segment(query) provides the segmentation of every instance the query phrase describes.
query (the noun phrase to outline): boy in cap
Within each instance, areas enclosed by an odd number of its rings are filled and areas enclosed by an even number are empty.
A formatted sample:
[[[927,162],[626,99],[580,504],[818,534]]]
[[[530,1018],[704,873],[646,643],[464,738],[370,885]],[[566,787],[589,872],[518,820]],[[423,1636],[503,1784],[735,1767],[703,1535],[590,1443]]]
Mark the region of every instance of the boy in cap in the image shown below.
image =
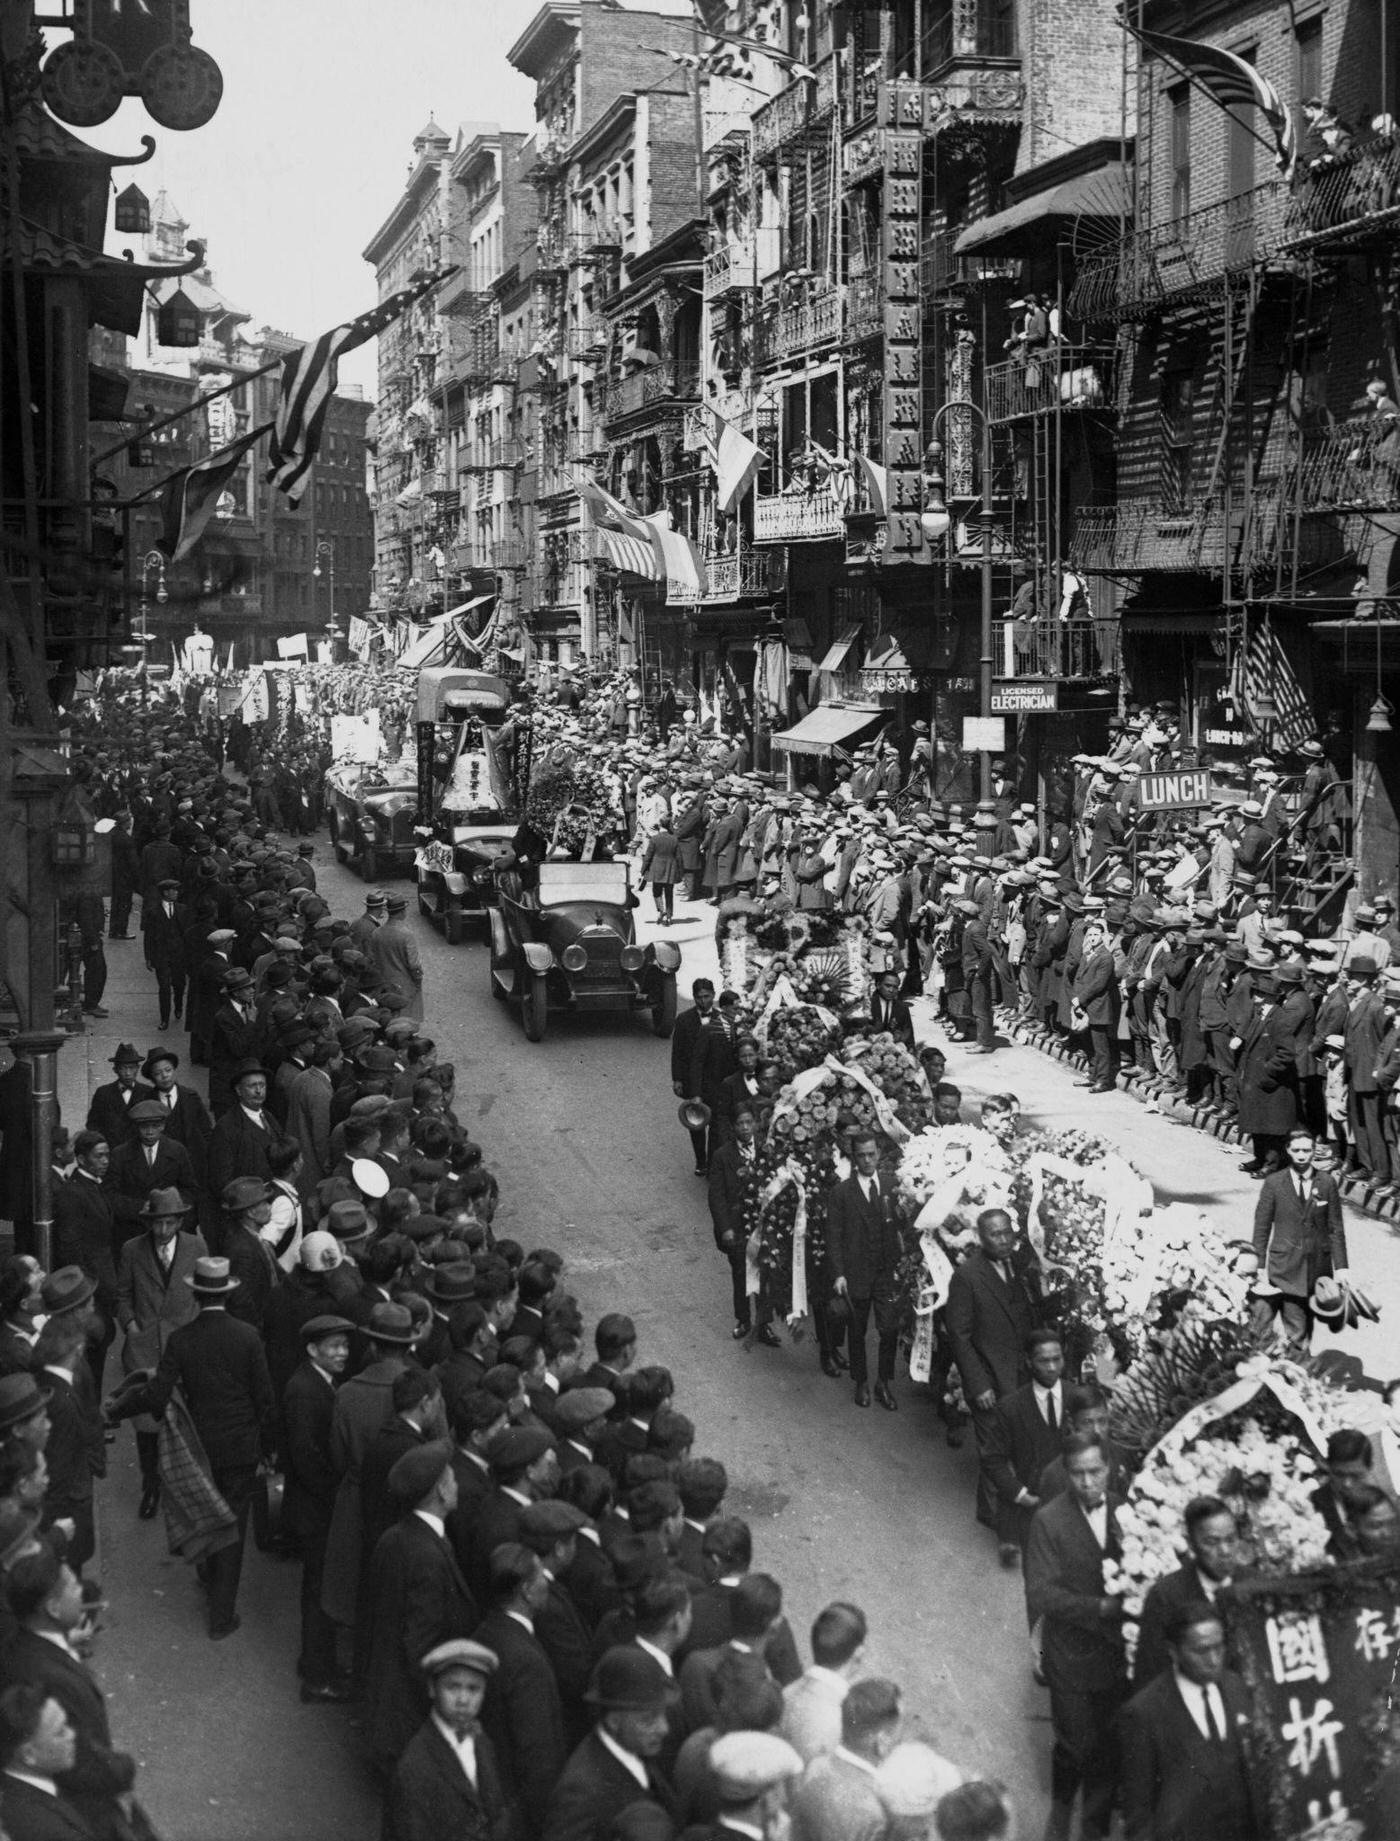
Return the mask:
[[[452,1837],[489,1837],[501,1834],[512,1820],[493,1746],[480,1727],[479,1716],[488,1681],[496,1671],[497,1659],[490,1649],[465,1637],[438,1644],[421,1659],[431,1704],[429,1716],[405,1748],[391,1779],[385,1801],[382,1841],[452,1841]]]

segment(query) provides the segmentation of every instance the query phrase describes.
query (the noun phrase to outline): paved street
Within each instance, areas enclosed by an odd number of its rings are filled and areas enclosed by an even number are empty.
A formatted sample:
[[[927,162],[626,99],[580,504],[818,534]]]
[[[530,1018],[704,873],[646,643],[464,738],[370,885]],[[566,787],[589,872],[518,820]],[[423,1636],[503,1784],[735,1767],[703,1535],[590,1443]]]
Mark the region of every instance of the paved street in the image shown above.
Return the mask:
[[[962,1766],[1007,1780],[1035,1833],[1045,1809],[1049,1744],[1046,1698],[1028,1673],[1020,1579],[999,1571],[990,1536],[972,1523],[973,1445],[949,1452],[931,1406],[903,1385],[899,1415],[856,1411],[847,1386],[821,1377],[811,1345],[740,1351],[730,1340],[726,1270],[714,1250],[702,1186],[694,1176],[669,1085],[668,1050],[643,1021],[598,1018],[560,1024],[539,1047],[527,1044],[514,1013],[489,998],[485,947],[476,941],[450,949],[420,921],[429,1023],[442,1055],[457,1062],[459,1112],[502,1177],[501,1232],[559,1246],[588,1316],[623,1305],[639,1320],[642,1355],[673,1367],[682,1404],[700,1426],[697,1449],[722,1455],[732,1473],[731,1504],[754,1523],[759,1561],[785,1582],[789,1612],[801,1638],[815,1610],[834,1596],[857,1598],[871,1615],[870,1669],[899,1679],[922,1733]],[[216,1646],[204,1640],[192,1576],[166,1556],[161,1523],[138,1523],[131,1437],[122,1433],[103,1515],[102,1568],[113,1604],[100,1658],[119,1739],[142,1759],[141,1792],[162,1832],[196,1841],[297,1835],[299,1841],[366,1841],[377,1832],[377,1804],[355,1762],[355,1735],[342,1710],[301,1707],[295,1691],[296,1568],[249,1551],[238,1635]],[[1201,1201],[1231,1233],[1247,1231],[1256,1186],[1237,1173],[1237,1156],[1121,1095],[1086,1103],[1066,1069],[1026,1048],[950,1065],[966,1091],[1014,1089],[1037,1124],[1089,1123],[1114,1138],[1164,1194]],[[88,1042],[87,1075],[101,1081],[116,1039],[154,1040],[154,1007],[136,943],[109,946],[111,1019]],[[1352,1219],[1352,1262],[1388,1310],[1380,1331],[1347,1343],[1385,1373],[1384,1334],[1400,1309],[1387,1228]],[[683,982],[713,967],[712,910],[693,906],[671,935],[684,949]],[[351,874],[318,862],[321,884],[339,913],[358,913],[364,888]],[[75,1043],[63,1055],[65,1118],[85,1105],[83,1052]]]

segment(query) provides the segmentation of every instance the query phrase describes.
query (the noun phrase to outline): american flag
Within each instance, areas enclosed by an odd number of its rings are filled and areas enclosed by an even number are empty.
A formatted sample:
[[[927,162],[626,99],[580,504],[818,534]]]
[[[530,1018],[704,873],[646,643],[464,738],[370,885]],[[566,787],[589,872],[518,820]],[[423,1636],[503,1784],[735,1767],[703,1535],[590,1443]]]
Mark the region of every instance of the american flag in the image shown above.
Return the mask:
[[[339,357],[377,336],[420,299],[455,272],[455,265],[431,273],[347,324],[335,327],[311,343],[288,354],[283,363],[279,405],[270,443],[267,479],[296,505],[306,476],[314,463],[329,402],[337,386]]]
[[[1291,180],[1296,159],[1296,134],[1292,113],[1284,105],[1276,89],[1245,58],[1217,46],[1151,31],[1140,31],[1125,22],[1125,27],[1148,49],[1186,73],[1224,109],[1256,107],[1263,113],[1273,138],[1276,163],[1284,179]]]
[[[218,506],[218,502],[253,445],[272,429],[270,423],[255,427],[235,441],[188,468],[180,469],[169,478],[161,497],[163,529],[158,545],[172,564],[183,560],[199,540]]]
[[[1246,711],[1257,728],[1270,728],[1274,744],[1293,749],[1316,733],[1317,720],[1312,702],[1271,622],[1255,626],[1236,655],[1229,685],[1232,700]],[[1266,724],[1260,722],[1256,711],[1265,695],[1271,697],[1278,714]]]

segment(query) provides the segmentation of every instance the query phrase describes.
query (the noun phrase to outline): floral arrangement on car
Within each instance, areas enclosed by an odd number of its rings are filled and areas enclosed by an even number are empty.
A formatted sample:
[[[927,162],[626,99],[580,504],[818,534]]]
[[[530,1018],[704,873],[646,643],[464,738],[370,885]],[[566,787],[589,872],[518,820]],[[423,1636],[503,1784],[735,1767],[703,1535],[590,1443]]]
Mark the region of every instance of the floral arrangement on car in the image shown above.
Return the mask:
[[[569,759],[549,765],[533,776],[526,802],[526,818],[533,827],[571,858],[581,855],[591,831],[596,840],[611,832],[616,822],[605,778],[590,763]]]
[[[1327,1526],[1311,1498],[1323,1472],[1321,1458],[1329,1433],[1365,1419],[1364,1397],[1335,1387],[1295,1363],[1254,1354],[1239,1361],[1221,1390],[1184,1411],[1146,1456],[1117,1518],[1123,1545],[1121,1561],[1105,1561],[1105,1590],[1124,1600],[1124,1633],[1130,1661],[1135,1650],[1142,1607],[1151,1584],[1180,1566],[1184,1509],[1193,1496],[1213,1494],[1227,1501],[1240,1527],[1240,1566],[1265,1573],[1294,1574],[1329,1564]]]

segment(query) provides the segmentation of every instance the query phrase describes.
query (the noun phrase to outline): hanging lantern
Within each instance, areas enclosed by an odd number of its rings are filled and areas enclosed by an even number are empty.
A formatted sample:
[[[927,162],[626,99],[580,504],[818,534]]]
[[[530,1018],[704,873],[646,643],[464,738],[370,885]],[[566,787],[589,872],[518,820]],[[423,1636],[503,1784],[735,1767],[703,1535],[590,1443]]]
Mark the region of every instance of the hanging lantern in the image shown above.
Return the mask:
[[[147,438],[138,438],[127,445],[126,454],[128,465],[134,469],[146,469],[155,465],[154,444]]]
[[[120,233],[145,234],[151,227],[149,199],[134,182],[118,195],[115,202],[114,219],[114,229]]]
[[[158,308],[156,341],[163,346],[188,348],[198,346],[202,337],[203,316],[182,289],[178,289]]]
[[[1383,695],[1378,695],[1371,707],[1365,731],[1370,734],[1388,734],[1394,731],[1390,718],[1394,708]]]

